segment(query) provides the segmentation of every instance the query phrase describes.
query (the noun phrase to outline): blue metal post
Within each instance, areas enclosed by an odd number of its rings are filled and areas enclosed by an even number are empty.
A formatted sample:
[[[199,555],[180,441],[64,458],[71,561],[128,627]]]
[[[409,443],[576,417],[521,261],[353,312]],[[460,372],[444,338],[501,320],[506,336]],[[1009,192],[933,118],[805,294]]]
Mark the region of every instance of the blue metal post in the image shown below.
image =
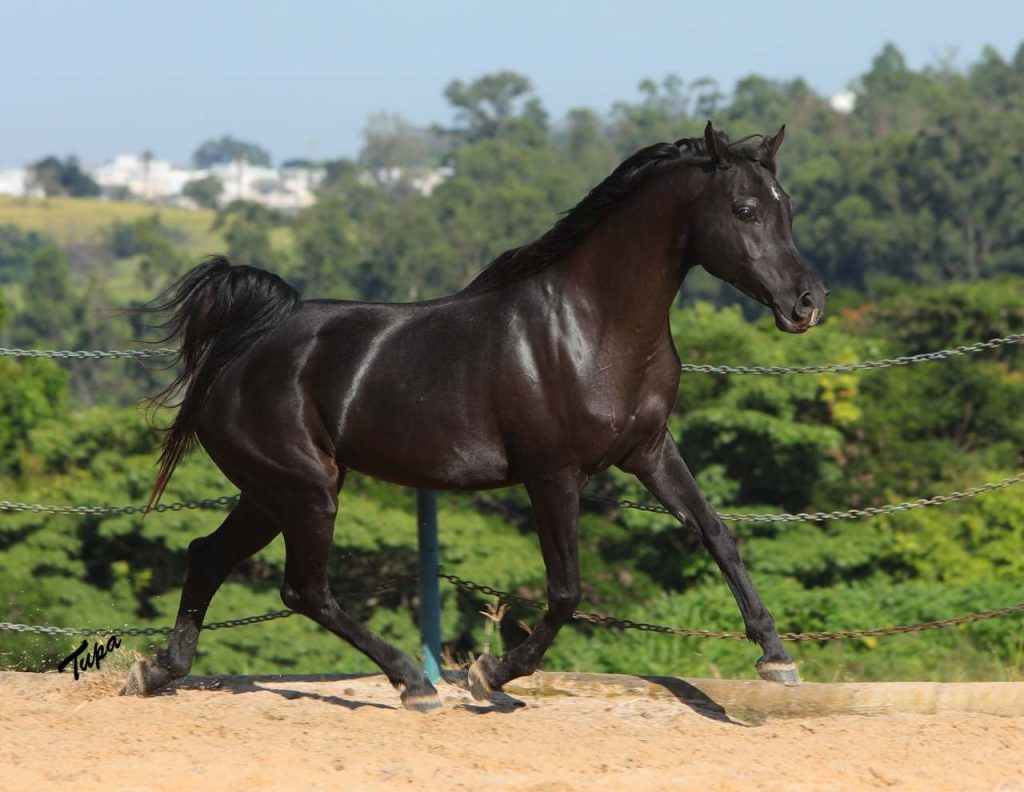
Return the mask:
[[[441,631],[440,622],[440,588],[438,575],[439,561],[439,550],[437,520],[437,493],[432,490],[417,490],[418,539],[419,551],[418,576],[419,596],[419,616],[421,635],[421,648],[424,672],[432,683],[440,680]]]

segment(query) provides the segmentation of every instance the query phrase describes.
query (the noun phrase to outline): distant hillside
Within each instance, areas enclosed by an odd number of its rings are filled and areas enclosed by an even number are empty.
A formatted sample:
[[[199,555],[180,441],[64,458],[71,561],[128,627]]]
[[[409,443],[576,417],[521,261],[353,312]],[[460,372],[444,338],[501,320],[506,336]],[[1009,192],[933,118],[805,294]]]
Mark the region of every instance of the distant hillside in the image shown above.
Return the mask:
[[[189,211],[181,209],[156,207],[141,203],[81,198],[26,199],[0,195],[0,225],[13,224],[24,230],[44,233],[52,237],[62,247],[78,244],[94,244],[102,242],[102,231],[116,221],[131,222],[158,212],[165,225],[180,228],[187,236],[187,252],[198,254],[223,249],[225,245],[222,234],[210,230],[216,213],[206,210]]]

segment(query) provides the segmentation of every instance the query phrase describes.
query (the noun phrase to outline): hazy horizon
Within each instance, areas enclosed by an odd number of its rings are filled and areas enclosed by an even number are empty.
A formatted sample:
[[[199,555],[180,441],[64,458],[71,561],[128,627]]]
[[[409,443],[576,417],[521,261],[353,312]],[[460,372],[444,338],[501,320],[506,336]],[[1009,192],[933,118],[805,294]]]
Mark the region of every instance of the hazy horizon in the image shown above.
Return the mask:
[[[616,100],[636,100],[639,81],[675,73],[688,82],[709,75],[728,93],[739,78],[754,72],[773,79],[803,78],[822,96],[834,95],[864,73],[886,42],[894,42],[914,69],[951,57],[959,69],[977,60],[987,44],[1009,59],[1024,38],[1024,4],[1006,1],[970,5],[864,2],[856,8],[791,2],[725,7],[654,0],[639,10],[636,4],[520,1],[513,11],[487,4],[453,1],[409,6],[395,2],[307,3],[300,7],[279,2],[248,4],[233,0],[210,8],[192,0],[161,8],[111,0],[41,4],[15,0],[4,5],[8,39],[0,55],[0,168],[19,167],[52,153],[96,164],[120,153],[151,151],[159,158],[185,165],[201,141],[227,133],[268,148],[276,164],[293,157],[327,158],[357,155],[367,117],[377,111],[396,112],[415,124],[450,121],[452,115],[441,92],[451,79],[469,80],[504,68],[526,74],[555,122],[571,108],[585,106],[606,114]]]

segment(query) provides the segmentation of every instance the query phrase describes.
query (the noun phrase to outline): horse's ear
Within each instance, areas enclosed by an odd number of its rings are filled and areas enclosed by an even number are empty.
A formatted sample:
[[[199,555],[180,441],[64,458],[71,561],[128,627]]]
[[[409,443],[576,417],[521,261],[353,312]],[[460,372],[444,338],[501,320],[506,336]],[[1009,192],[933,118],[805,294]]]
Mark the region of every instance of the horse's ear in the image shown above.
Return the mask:
[[[783,124],[775,135],[764,139],[763,145],[768,152],[771,159],[774,160],[779,149],[780,148],[785,136],[785,124]]]
[[[707,152],[714,166],[721,168],[728,167],[732,162],[732,155],[727,145],[722,141],[714,130],[712,122],[709,119],[704,131],[704,136]]]

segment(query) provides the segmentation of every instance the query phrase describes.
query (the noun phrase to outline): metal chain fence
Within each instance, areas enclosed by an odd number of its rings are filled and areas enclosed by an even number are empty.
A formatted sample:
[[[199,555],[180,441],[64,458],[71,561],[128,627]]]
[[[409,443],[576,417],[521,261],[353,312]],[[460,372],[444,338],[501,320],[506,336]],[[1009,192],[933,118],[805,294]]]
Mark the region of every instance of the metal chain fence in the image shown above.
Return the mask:
[[[85,636],[115,634],[122,636],[141,636],[166,635],[173,632],[173,627],[67,628],[42,625],[32,625],[4,622],[0,622],[0,631],[7,631],[38,634],[57,635],[78,635]],[[294,610],[284,609],[258,615],[205,624],[202,630],[215,630],[264,622],[297,615]],[[403,575],[388,578],[375,586],[357,591],[340,593],[333,596],[342,599],[359,599],[392,590],[418,579],[416,575]]]
[[[1024,341],[1024,332],[985,341],[927,353],[849,364],[833,364],[798,366],[719,366],[682,363],[681,371],[718,374],[745,374],[768,375],[839,373],[910,365],[922,362],[944,360],[952,357],[970,354]]]
[[[972,344],[920,354],[849,364],[831,364],[800,366],[721,366],[685,363],[681,364],[681,371],[717,374],[747,374],[770,375],[836,373],[910,365],[922,362],[944,360],[952,357],[970,354],[1024,341],[1024,332]],[[179,350],[171,348],[160,348],[149,350],[32,350],[0,348],[0,356],[65,359],[140,358],[176,356]]]
[[[817,522],[842,519],[858,519],[905,511],[962,500],[1018,484],[1024,483],[1024,472],[1011,477],[960,491],[894,504],[841,511],[803,513],[719,513],[720,519],[730,522]],[[140,505],[116,506],[67,506],[0,501],[0,512],[20,512],[101,516],[143,514],[147,507]],[[239,495],[155,505],[151,511],[158,512],[219,508],[235,505]],[[671,514],[663,506],[585,493],[581,497],[589,501],[660,514]]]
[[[719,513],[720,519],[730,522],[786,522],[805,521],[816,522],[841,519],[859,519],[943,504],[977,496],[1024,482],[1024,472],[1011,477],[943,495],[881,506],[830,512],[764,514],[766,513]],[[591,494],[582,494],[583,499],[637,510],[665,514],[671,513],[662,506]]]
[[[66,506],[0,501],[0,512],[20,512],[80,515],[92,516],[141,514],[147,511],[146,507],[141,505],[115,506]],[[180,511],[187,509],[211,509],[234,505],[238,501],[239,495],[232,495],[206,499],[165,504],[158,504],[149,511],[158,512]]]
[[[159,348],[151,350],[34,350],[0,348],[0,357],[67,359],[97,359],[130,358],[172,357],[178,354],[178,350],[173,348]]]
[[[720,374],[754,374],[767,375],[835,373],[909,365],[975,353],[1024,340],[1023,333],[929,353],[857,363],[784,367],[681,365],[682,371]],[[854,519],[910,510],[959,500],[1024,482],[1024,472],[1015,476],[953,493],[878,507],[827,512],[784,514],[719,514],[722,520],[748,522],[818,521],[837,519]],[[875,628],[804,633],[788,632],[780,635],[784,641],[819,641],[904,634],[988,620],[1024,612],[1024,602],[1002,608],[922,623]],[[575,612],[574,619],[609,628],[629,629],[688,637],[746,640],[744,633],[679,628],[634,621],[596,613]],[[63,359],[141,358],[175,356],[178,350],[167,348],[147,350],[30,350],[0,348],[0,356]],[[172,633],[172,627],[68,628],[0,622],[0,630],[55,635],[94,635],[114,633],[127,636],[146,636]],[[145,506],[58,506],[0,501],[0,511],[85,515],[129,515],[147,512]],[[547,609],[545,603],[509,593],[441,571],[440,576],[460,589],[541,610]],[[160,512],[226,507],[238,500],[236,495],[158,505],[151,511]],[[213,630],[263,622],[295,615],[293,610],[278,610],[259,615],[208,624],[203,629]],[[664,507],[585,493],[586,500],[657,513],[669,513]],[[394,577],[370,589],[339,595],[343,598],[358,598],[389,590],[413,580],[415,576]]]
[[[994,619],[1024,612],[1024,602],[1001,608],[920,623],[871,628],[810,632],[787,632],[779,634],[782,640],[794,642],[826,641],[913,633]],[[604,614],[576,611],[573,615],[573,619],[603,627],[706,639],[747,640],[745,633],[674,627],[630,620]],[[120,636],[142,636],[165,635],[173,632],[173,627],[73,628],[0,622],[0,631],[7,631],[51,635],[75,635],[86,636],[116,634]],[[547,609],[546,603],[510,593],[439,570],[439,578],[451,583],[461,590],[494,598],[502,602],[519,604],[541,612]],[[214,630],[264,622],[296,615],[293,610],[278,610],[259,615],[206,624],[203,630]],[[356,599],[393,589],[401,585],[417,580],[416,576],[406,575],[390,578],[369,589],[335,595],[344,599]]]
[[[780,633],[780,639],[788,641],[825,641],[912,633],[993,619],[1024,612],[1024,602],[1006,607],[921,623],[874,628],[813,632],[792,632]],[[602,614],[576,611],[573,615],[574,619],[609,628],[632,629],[648,632],[686,637],[737,640],[747,640],[745,633],[680,628],[635,621]],[[500,601],[519,604],[538,610],[546,610],[546,603],[506,592],[441,571],[440,577],[462,590],[495,598]]]

